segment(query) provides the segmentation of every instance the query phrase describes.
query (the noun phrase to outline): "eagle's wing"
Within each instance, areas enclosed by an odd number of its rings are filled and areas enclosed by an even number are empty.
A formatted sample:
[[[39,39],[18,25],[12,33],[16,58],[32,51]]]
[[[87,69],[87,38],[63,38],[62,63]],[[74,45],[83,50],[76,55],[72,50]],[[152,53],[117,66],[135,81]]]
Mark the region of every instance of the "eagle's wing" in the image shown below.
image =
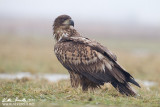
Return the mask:
[[[127,82],[131,82],[136,85],[138,83],[130,81],[132,80],[134,81],[133,77],[118,65],[117,61],[116,63],[116,58],[109,50],[98,43],[90,40],[86,38],[82,37],[65,37],[55,45],[55,49],[54,50],[57,57],[64,67],[71,71],[79,73],[87,78],[92,81],[99,84],[103,84],[105,82],[112,82],[112,80],[115,80],[120,82],[121,83]]]
[[[70,41],[70,40],[75,42],[82,43],[88,46],[93,47],[91,48],[99,52],[105,56],[109,58],[110,58],[110,60],[118,61],[117,60],[117,58],[115,54],[114,54],[105,47],[101,45],[101,44],[97,42],[84,37],[65,37],[61,40],[64,41]]]

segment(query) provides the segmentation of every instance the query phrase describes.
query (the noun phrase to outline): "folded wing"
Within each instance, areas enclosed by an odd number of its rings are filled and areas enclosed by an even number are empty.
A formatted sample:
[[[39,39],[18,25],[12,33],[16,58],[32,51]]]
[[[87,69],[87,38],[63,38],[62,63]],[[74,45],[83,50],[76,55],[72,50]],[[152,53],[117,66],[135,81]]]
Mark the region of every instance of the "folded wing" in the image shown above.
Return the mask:
[[[88,38],[80,37],[64,37],[61,41],[56,44],[54,50],[57,57],[64,67],[70,71],[72,71],[80,74],[84,76],[90,80],[97,84],[103,85],[105,82],[109,82],[116,88],[118,88],[119,92],[124,93],[126,93],[122,91],[125,90],[123,91],[129,90],[124,88],[129,85],[127,82],[130,82],[140,87],[139,85],[129,73],[127,72],[116,62],[117,60],[116,56],[110,52],[107,48],[104,47],[100,44],[94,41],[89,40]],[[123,84],[128,84],[123,86],[125,87],[122,88]],[[133,93],[131,92],[133,91],[129,92],[127,93]],[[119,84],[120,84],[122,85],[118,85]],[[121,88],[121,92],[120,90]]]

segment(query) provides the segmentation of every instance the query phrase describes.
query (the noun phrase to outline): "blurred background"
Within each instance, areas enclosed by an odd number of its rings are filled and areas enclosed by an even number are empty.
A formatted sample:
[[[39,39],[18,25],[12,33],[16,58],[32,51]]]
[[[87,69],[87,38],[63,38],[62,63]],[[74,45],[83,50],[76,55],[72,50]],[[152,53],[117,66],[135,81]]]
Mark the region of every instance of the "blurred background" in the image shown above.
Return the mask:
[[[73,0],[1,0],[0,3],[0,73],[10,73],[27,72],[35,74],[40,73],[63,73],[68,74],[66,69],[63,68],[56,58],[54,54],[53,49],[55,41],[52,35],[52,27],[54,19],[59,15],[66,14],[71,16],[75,23],[75,29],[79,32],[84,36],[89,38],[94,39],[107,47],[114,53],[117,55],[119,63],[129,72],[136,78],[147,80],[157,81],[160,83],[159,75],[160,73],[160,69],[159,67],[160,61],[160,0],[94,0],[81,0],[77,1]]]

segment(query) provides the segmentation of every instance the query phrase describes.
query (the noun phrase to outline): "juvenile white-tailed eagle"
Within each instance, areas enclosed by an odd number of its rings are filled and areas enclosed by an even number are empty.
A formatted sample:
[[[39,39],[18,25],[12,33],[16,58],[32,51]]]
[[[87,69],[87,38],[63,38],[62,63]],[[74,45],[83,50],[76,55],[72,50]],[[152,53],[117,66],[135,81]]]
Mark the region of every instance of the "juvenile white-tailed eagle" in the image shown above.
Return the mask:
[[[128,82],[129,82],[139,87],[141,87],[140,86],[129,73],[124,70],[117,62],[117,59],[115,55],[110,52],[107,48],[103,46],[99,43],[95,41],[93,41],[80,35],[74,28],[74,23],[70,16],[66,15],[62,15],[58,17],[57,17],[54,22],[53,27],[54,32],[53,33],[56,40],[56,43],[54,47],[54,51],[56,55],[56,56],[60,62],[68,71],[70,75],[71,85],[73,87],[78,87],[79,85],[82,86],[82,90],[88,90],[88,88],[92,88],[93,89],[99,87],[105,83],[111,83],[116,90],[117,90],[122,94],[124,94],[128,96],[134,96],[137,94],[132,89]]]

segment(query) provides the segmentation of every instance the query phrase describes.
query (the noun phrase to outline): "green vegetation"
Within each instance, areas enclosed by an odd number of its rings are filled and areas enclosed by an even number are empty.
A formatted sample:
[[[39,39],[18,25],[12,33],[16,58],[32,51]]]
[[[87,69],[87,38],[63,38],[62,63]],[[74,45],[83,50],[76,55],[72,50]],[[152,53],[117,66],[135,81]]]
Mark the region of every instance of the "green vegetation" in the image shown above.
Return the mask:
[[[78,106],[89,105],[96,105],[101,107],[105,105],[116,106],[160,106],[160,77],[159,79],[160,69],[159,65],[160,63],[160,50],[157,48],[160,47],[160,42],[156,41],[138,41],[125,40],[121,41],[115,40],[109,40],[105,41],[103,40],[99,40],[103,44],[107,46],[113,52],[118,56],[118,62],[129,72],[137,79],[142,80],[148,80],[157,82],[157,85],[148,89],[140,83],[143,88],[134,87],[141,96],[137,98],[129,97],[124,96],[119,94],[113,87],[107,84],[101,88],[103,89],[90,90],[87,92],[82,92],[81,88],[75,89],[71,88],[69,80],[65,81],[60,81],[57,83],[52,83],[45,80],[33,80],[29,78],[24,78],[20,80],[19,79],[13,80],[0,80],[0,102],[4,98],[11,98],[15,99],[16,97],[21,98],[31,99],[35,99],[35,104],[39,106],[47,105],[48,106],[56,105],[69,106],[80,105]],[[4,37],[0,36],[0,73],[9,73],[26,72],[35,73],[35,74],[39,73],[43,75],[43,73],[66,73],[67,75],[67,70],[63,68],[61,64],[57,60],[54,54],[53,49],[53,41],[52,37],[45,38],[31,37]],[[128,43],[127,41],[132,41]]]
[[[1,88],[0,89],[1,95],[0,100],[2,100],[2,98],[11,98],[15,99],[15,96],[20,98],[19,99],[23,98],[30,99],[35,99],[35,104],[39,105],[39,102],[47,104],[52,103],[56,105],[72,105],[70,104],[79,105],[110,105],[117,106],[121,105],[144,106],[158,106],[160,103],[160,93],[158,93],[159,90],[155,87],[151,88],[152,91],[147,91],[143,85],[141,89],[136,88],[141,97],[138,98],[128,97],[121,95],[111,86],[107,84],[100,89],[96,89],[95,91],[90,90],[87,92],[82,92],[81,88],[75,89],[71,88],[69,80],[67,81],[61,81],[57,83],[51,83],[44,80],[38,80],[36,81],[25,78],[21,79],[23,80],[19,80],[9,81],[10,80],[1,81],[0,84]]]

